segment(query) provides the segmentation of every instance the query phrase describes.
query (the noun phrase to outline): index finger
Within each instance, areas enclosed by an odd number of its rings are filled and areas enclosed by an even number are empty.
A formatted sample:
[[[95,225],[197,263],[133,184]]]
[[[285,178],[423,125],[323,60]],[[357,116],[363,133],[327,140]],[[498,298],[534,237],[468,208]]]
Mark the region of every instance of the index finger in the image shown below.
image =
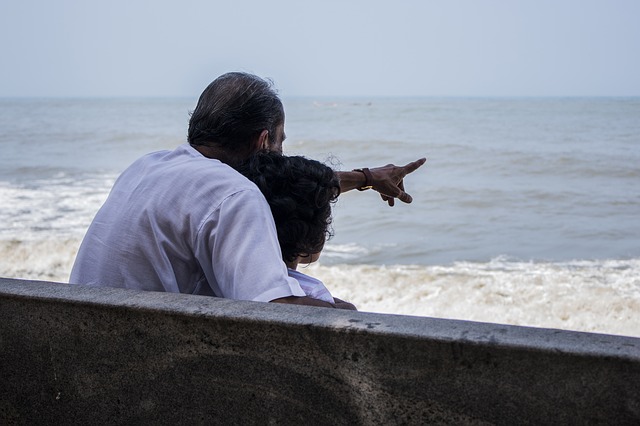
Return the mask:
[[[422,158],[415,161],[409,163],[403,167],[404,170],[406,174],[412,173],[412,172],[416,170],[424,164],[427,160],[426,158]]]

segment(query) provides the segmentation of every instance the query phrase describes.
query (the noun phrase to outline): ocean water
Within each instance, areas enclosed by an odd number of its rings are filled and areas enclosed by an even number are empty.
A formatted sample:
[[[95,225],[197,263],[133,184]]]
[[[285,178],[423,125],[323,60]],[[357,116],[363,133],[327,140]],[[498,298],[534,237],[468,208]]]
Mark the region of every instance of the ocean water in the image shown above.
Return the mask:
[[[392,163],[404,163],[426,156],[427,164],[406,179],[405,186],[415,202],[387,207],[373,191],[344,193],[334,208],[334,235],[318,262],[305,271],[323,280],[336,296],[353,302],[363,311],[440,317],[640,336],[640,98],[475,98],[373,99],[284,99],[287,118],[285,152],[322,160],[341,170]],[[136,158],[150,151],[172,148],[185,141],[189,112],[195,105],[195,99],[0,99],[0,276],[66,281],[82,236],[119,173]]]

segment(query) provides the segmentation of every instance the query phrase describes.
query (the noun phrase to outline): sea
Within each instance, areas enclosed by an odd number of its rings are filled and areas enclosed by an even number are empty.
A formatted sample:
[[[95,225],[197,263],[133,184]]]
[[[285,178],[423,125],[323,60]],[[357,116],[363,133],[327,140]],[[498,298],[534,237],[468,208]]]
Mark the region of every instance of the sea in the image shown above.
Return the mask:
[[[640,98],[283,98],[286,114],[285,154],[304,156],[322,161],[338,170],[406,163],[425,156],[428,162],[405,179],[405,188],[414,202],[388,207],[374,191],[352,191],[341,195],[333,210],[333,234],[319,261],[301,271],[323,280],[335,296],[353,302],[361,311],[455,319],[634,336],[640,336]],[[77,249],[92,219],[119,174],[137,158],[149,152],[173,148],[185,142],[190,111],[195,107],[195,99],[0,99],[0,277],[67,282]]]

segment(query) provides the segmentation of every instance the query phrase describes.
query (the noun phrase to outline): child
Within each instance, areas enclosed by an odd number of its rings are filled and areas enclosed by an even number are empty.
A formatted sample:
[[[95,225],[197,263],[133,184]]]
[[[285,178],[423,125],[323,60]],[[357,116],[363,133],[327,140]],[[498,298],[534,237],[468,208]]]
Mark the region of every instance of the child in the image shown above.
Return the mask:
[[[317,161],[298,156],[285,156],[275,153],[262,152],[255,155],[238,167],[238,171],[257,185],[269,204],[274,218],[283,259],[288,268],[289,275],[297,280],[307,296],[334,304],[334,299],[321,281],[297,271],[297,265],[312,263],[318,259],[327,237],[331,237],[331,204],[335,202],[340,192],[339,181],[333,170]]]

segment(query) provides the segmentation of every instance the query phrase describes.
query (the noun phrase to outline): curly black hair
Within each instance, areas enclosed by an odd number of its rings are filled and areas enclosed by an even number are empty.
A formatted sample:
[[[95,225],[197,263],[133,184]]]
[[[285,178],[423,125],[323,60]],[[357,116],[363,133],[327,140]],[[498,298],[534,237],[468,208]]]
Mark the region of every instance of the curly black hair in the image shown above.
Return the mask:
[[[320,252],[326,240],[332,236],[331,223],[331,206],[336,200],[340,192],[339,180],[331,168],[317,161],[300,156],[287,156],[270,152],[260,152],[253,155],[236,169],[254,183],[264,195],[270,207],[275,223],[283,258],[287,262],[294,261],[297,257]]]

